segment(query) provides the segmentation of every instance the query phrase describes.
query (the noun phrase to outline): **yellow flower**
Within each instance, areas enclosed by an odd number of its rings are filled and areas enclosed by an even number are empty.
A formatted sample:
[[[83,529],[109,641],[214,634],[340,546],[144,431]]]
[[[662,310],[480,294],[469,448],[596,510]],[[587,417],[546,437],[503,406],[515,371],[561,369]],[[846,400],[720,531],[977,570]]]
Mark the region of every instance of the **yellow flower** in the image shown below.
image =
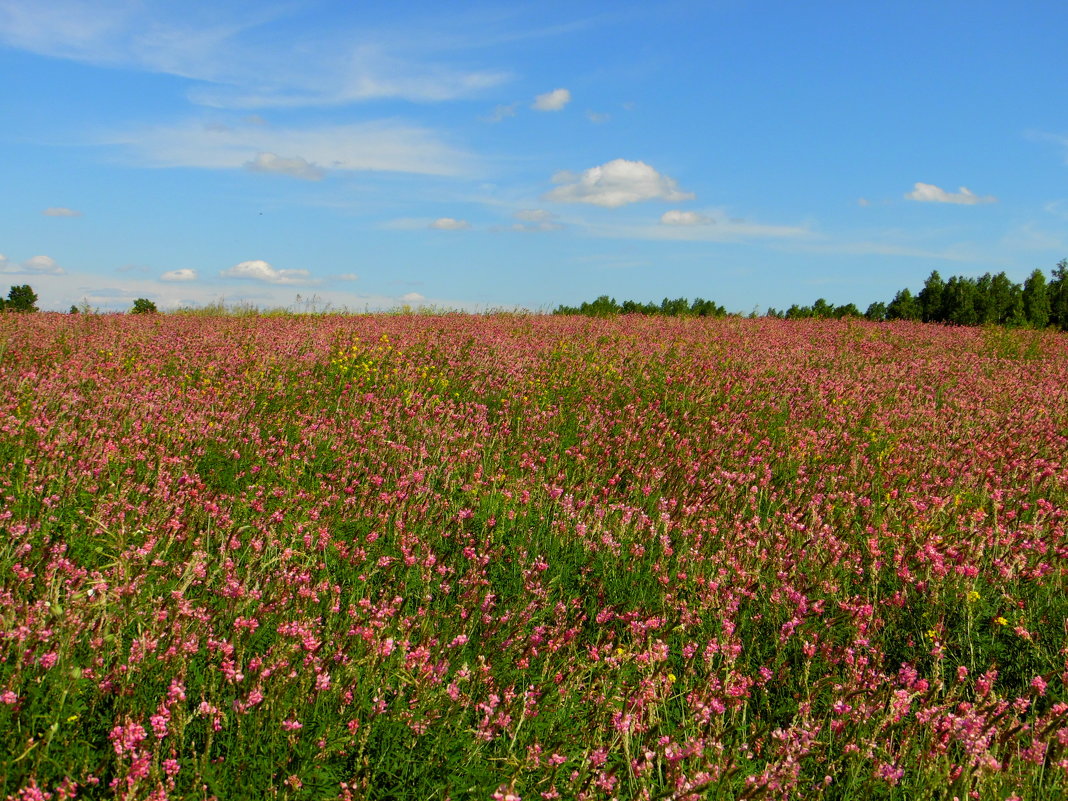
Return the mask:
[[[1005,626],[1008,622],[1006,618],[1002,616],[999,616],[994,619],[994,623],[999,626]]]
[[[67,720],[68,723],[76,721],[80,718],[77,714],[75,714],[68,717]]]
[[[967,600],[969,603],[973,603],[979,600],[980,595],[977,591],[973,590],[967,594]]]
[[[926,636],[932,640],[936,638],[937,634],[935,630],[931,629],[930,629],[926,631]]]
[[[669,683],[674,684],[677,680],[677,676],[673,673],[668,673],[667,676]]]

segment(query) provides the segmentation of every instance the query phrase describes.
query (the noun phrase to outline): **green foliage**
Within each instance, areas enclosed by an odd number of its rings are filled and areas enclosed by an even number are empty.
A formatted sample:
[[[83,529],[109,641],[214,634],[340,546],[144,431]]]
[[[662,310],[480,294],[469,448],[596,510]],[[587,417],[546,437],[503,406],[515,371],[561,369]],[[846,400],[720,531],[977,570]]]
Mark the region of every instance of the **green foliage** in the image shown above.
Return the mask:
[[[887,304],[878,301],[870,304],[864,315],[869,321],[880,322],[887,319]]]
[[[158,310],[154,302],[145,298],[136,298],[131,309],[131,314],[152,314],[157,313]]]
[[[1050,302],[1046,278],[1041,270],[1035,269],[1025,282],[1022,293],[1022,299],[1024,314],[1027,324],[1034,328],[1044,328],[1050,323]]]
[[[909,289],[905,288],[899,291],[887,307],[886,316],[887,320],[922,320],[922,308]]]
[[[6,303],[0,309],[21,312],[38,312],[37,305],[38,296],[29,284],[17,286],[12,286],[9,291]]]
[[[1049,285],[1050,323],[1057,326],[1063,330],[1068,330],[1068,259],[1062,259],[1053,271],[1053,279]]]
[[[603,294],[592,302],[584,302],[578,307],[562,305],[552,312],[556,315],[580,315],[594,317],[609,317],[623,314],[655,315],[677,317],[723,317],[727,315],[726,309],[712,301],[697,297],[692,302],[685,298],[670,299],[666,297],[658,304],[652,302],[644,303],[628,300],[620,304],[613,298]]]

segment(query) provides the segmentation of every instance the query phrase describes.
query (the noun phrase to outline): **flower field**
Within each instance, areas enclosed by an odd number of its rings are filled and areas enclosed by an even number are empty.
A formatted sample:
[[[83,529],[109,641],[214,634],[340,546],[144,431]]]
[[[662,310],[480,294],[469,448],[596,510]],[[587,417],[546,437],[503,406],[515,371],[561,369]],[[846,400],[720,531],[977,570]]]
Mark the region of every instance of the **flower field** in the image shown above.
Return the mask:
[[[779,799],[1063,799],[1068,787],[1068,336],[1050,333],[864,322],[498,315],[242,316],[4,314],[0,326],[0,799]]]

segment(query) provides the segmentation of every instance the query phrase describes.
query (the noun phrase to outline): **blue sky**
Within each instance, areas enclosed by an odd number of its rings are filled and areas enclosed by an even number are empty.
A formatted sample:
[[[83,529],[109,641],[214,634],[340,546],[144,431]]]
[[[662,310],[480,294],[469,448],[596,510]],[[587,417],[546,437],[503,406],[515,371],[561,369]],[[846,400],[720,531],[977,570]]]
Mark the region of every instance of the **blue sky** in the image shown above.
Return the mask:
[[[358,310],[425,304],[473,309],[517,306],[542,310],[610,294],[620,300],[702,296],[743,312],[824,298],[836,303],[889,300],[900,287],[918,288],[933,268],[947,275],[1005,271],[1017,281],[1068,256],[1068,110],[1063,40],[1068,12],[1063,2],[668,2],[400,3],[105,0],[0,0],[0,188],[0,282],[33,285],[43,308],[63,310],[85,301],[99,309],[127,309],[137,296],[168,308],[218,302],[292,307],[298,298]]]

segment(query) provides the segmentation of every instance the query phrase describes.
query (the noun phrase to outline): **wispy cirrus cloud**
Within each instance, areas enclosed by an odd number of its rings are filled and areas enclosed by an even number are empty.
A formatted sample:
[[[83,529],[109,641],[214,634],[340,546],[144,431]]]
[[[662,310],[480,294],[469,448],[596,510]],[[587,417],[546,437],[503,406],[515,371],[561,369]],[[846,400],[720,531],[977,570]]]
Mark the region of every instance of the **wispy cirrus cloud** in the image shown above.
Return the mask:
[[[164,272],[160,277],[160,280],[166,282],[188,282],[197,280],[199,276],[197,270],[189,268],[182,268]]]
[[[298,4],[254,4],[250,3],[176,4],[152,0],[133,2],[126,0],[6,0],[0,6],[0,43],[39,54],[93,64],[131,68],[179,76],[199,82],[188,93],[193,102],[214,107],[255,108],[339,105],[391,98],[423,102],[449,100],[477,95],[510,79],[510,72],[498,69],[451,65],[452,48],[440,37],[415,37],[410,31],[374,29],[354,23],[326,27],[312,21],[315,12]]]
[[[491,113],[480,118],[483,122],[494,123],[499,123],[506,119],[516,117],[518,104],[513,102],[512,104],[498,104]]]
[[[662,215],[660,219],[661,223],[667,225],[694,225],[715,224],[715,218],[709,216],[695,211],[669,210]]]
[[[559,230],[564,226],[557,219],[556,215],[544,209],[521,209],[512,215],[518,221],[510,226],[509,230],[521,232],[543,232]]]
[[[442,217],[435,220],[427,226],[432,229],[447,231],[469,230],[471,226],[469,222],[465,220],[446,217]]]
[[[813,231],[806,225],[786,225],[755,222],[730,216],[722,209],[712,209],[700,212],[671,210],[663,214],[658,223],[631,223],[589,224],[583,228],[589,235],[607,238],[673,241],[720,242],[737,242],[761,240],[805,240],[814,237]]]
[[[50,207],[45,209],[41,212],[44,216],[57,217],[79,217],[83,216],[81,211],[79,211],[65,207]]]
[[[325,176],[325,171],[319,167],[300,157],[285,158],[273,153],[260,152],[252,159],[244,164],[245,169],[254,172],[280,174],[304,180],[319,181]]]
[[[352,171],[370,170],[435,175],[458,175],[475,170],[475,157],[448,145],[432,130],[393,121],[341,124],[327,126],[278,128],[251,123],[243,119],[231,125],[192,120],[180,124],[139,128],[99,137],[98,144],[121,146],[132,160],[149,166],[168,167],[194,167],[214,169],[248,169],[261,172],[274,172],[314,180],[325,170]]]

